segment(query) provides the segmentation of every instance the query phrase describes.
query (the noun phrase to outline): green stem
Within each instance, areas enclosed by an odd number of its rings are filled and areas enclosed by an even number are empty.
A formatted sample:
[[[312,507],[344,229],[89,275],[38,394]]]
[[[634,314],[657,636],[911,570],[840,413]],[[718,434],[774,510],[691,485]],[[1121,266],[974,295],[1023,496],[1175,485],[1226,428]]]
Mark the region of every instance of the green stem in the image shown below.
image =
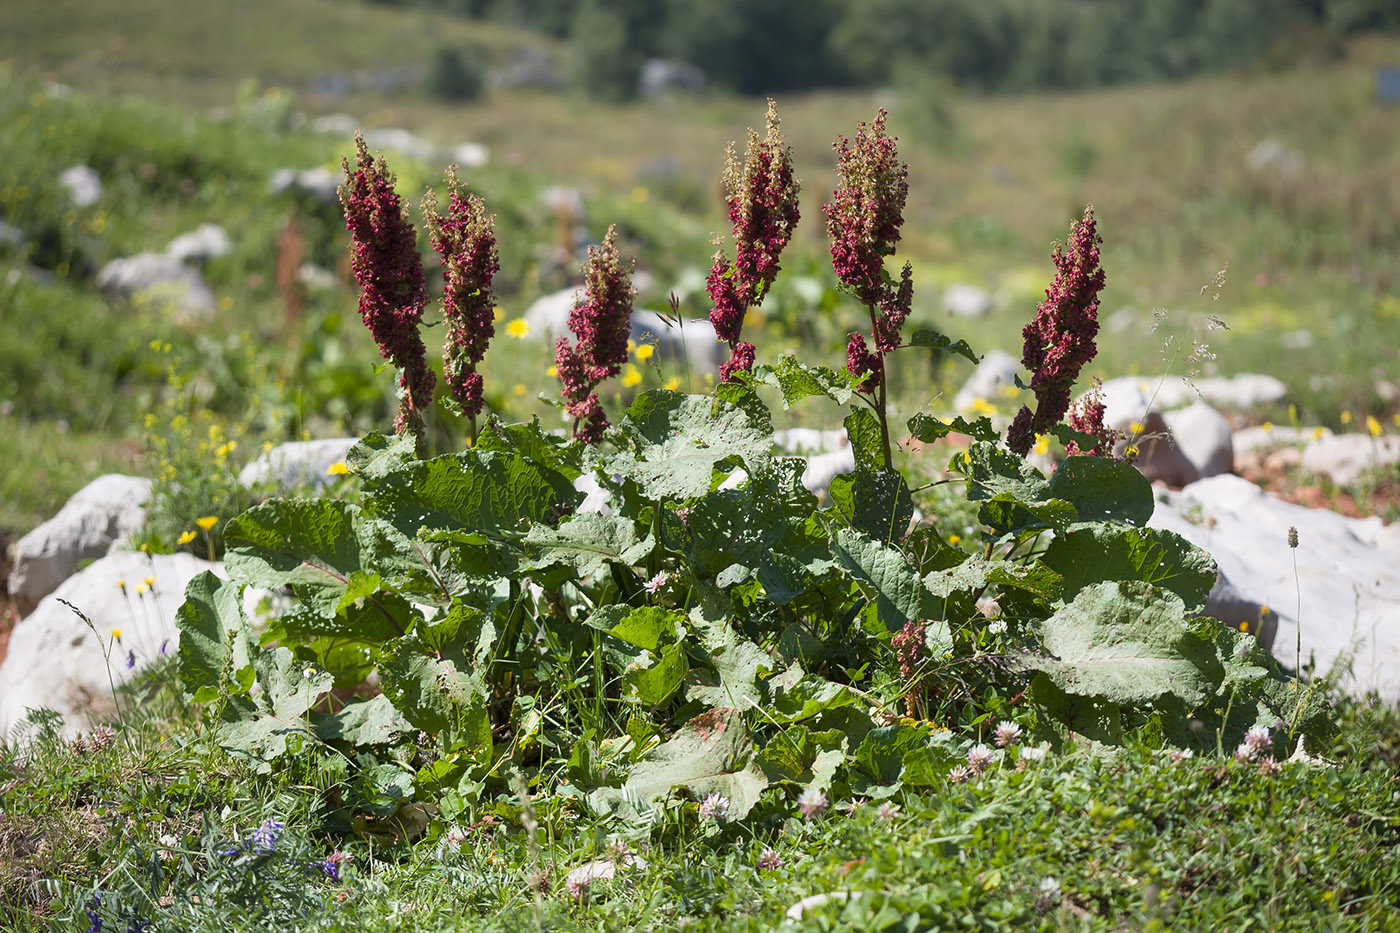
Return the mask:
[[[877,366],[876,373],[879,382],[877,399],[879,404],[875,408],[880,426],[885,469],[890,471],[893,467],[891,442],[888,423],[886,371],[884,361],[884,354],[879,351],[877,346],[876,351]],[[872,304],[867,306],[871,325],[871,337],[873,343],[876,339],[876,307]]]

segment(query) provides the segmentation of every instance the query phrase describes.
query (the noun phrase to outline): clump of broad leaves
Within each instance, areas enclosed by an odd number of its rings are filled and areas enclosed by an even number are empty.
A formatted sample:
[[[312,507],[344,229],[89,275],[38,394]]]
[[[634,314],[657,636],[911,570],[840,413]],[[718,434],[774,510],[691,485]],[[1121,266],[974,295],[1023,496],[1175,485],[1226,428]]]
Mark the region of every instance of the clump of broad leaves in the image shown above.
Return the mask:
[[[179,614],[181,678],[188,695],[206,705],[218,744],[267,771],[288,755],[323,755],[345,774],[341,814],[364,832],[411,836],[432,810],[444,820],[518,814],[516,775],[525,774],[542,806],[586,810],[595,820],[648,821],[680,804],[741,821],[792,810],[790,801],[877,799],[1073,745],[1109,750],[1129,743],[1218,754],[1265,730],[1279,743],[1322,739],[1331,726],[1321,694],[1285,677],[1253,637],[1201,617],[1217,571],[1208,555],[1174,533],[1147,527],[1155,503],[1148,483],[1129,462],[1090,455],[1068,457],[1049,478],[1023,458],[1033,434],[1055,434],[1073,451],[1108,450],[1099,419],[1065,415],[1071,383],[1091,353],[1098,296],[1097,240],[1088,210],[1026,341],[1037,410],[1024,409],[1005,445],[988,419],[913,417],[906,429],[923,443],[957,432],[973,440],[949,462],[983,528],[975,551],[944,535],[894,462],[884,388],[889,353],[927,349],[979,360],[970,347],[931,330],[901,336],[913,283],[908,265],[897,284],[881,271],[898,238],[906,175],[881,118],[839,149],[842,186],[827,214],[838,276],[869,313],[872,344],[851,333],[845,370],[808,365],[791,356],[760,366],[737,332],[744,305],[760,300],[775,264],[797,215],[791,198],[765,195],[792,183],[771,108],[768,141],[751,140],[749,174],[770,182],[731,185],[741,262],[719,255],[709,284],[732,327],[725,379],[710,396],[646,391],[611,425],[587,396],[597,379],[575,385],[573,439],[527,424],[488,420],[469,449],[423,460],[412,426],[422,421],[412,378],[423,288],[368,291],[366,319],[413,329],[385,346],[406,347],[401,436],[367,435],[349,455],[357,497],[266,500],[225,526],[227,580],[206,573],[191,583]],[[805,462],[777,452],[764,388],[791,406],[813,396],[851,407],[845,425],[856,468],[834,479],[824,504],[802,485]],[[609,239],[591,261],[589,301],[570,317],[594,377],[609,373],[600,350],[626,340],[626,318],[584,319],[630,312],[630,290]],[[362,150],[345,199],[356,237],[373,238],[385,219],[403,220],[387,169]],[[480,206],[454,194],[469,247],[448,271],[487,282],[494,246]],[[244,610],[249,586],[292,595],[292,606],[255,632]],[[393,272],[418,269],[376,240],[364,239],[358,269],[373,286],[376,256]],[[379,307],[399,292],[417,297],[407,312]],[[391,247],[412,250],[412,228],[398,225]],[[886,205],[873,227],[862,214],[872,202]],[[486,284],[456,290],[479,300]]]
[[[216,720],[219,743],[267,770],[283,755],[338,751],[353,761],[363,809],[385,815],[413,800],[433,802],[449,819],[510,794],[506,771],[519,768],[597,813],[630,819],[682,799],[726,796],[731,820],[815,786],[833,798],[890,796],[902,785],[935,785],[1007,719],[1022,729],[1010,759],[1030,745],[1120,745],[1130,736],[1162,747],[1231,750],[1253,726],[1313,736],[1328,726],[1325,707],[1298,708],[1300,694],[1251,637],[1199,617],[1216,574],[1209,556],[1175,534],[1145,526],[1154,506],[1150,487],[1130,464],[1097,457],[1070,457],[1050,478],[994,443],[989,423],[955,423],[981,437],[951,462],[979,507],[985,545],[976,556],[949,544],[933,523],[914,523],[915,499],[899,472],[882,468],[878,434],[862,409],[847,419],[858,468],[836,480],[825,508],[801,484],[804,462],[775,452],[767,413],[752,385],[726,384],[712,397],[648,391],[627,410],[607,447],[562,440],[531,424],[490,423],[472,449],[421,460],[411,437],[366,436],[350,455],[362,504],[329,499],[269,499],[228,524],[227,581],[206,573],[191,584],[180,612],[182,683]],[[754,375],[782,386],[791,400],[813,391],[844,397],[843,376],[785,360]],[[295,606],[256,635],[242,609],[245,586],[290,591]],[[608,494],[605,510],[583,512],[576,481],[586,473]],[[922,623],[913,670],[891,643],[913,623]],[[921,415],[909,426],[926,439],[955,426]],[[336,699],[367,680],[378,683],[379,694]]]

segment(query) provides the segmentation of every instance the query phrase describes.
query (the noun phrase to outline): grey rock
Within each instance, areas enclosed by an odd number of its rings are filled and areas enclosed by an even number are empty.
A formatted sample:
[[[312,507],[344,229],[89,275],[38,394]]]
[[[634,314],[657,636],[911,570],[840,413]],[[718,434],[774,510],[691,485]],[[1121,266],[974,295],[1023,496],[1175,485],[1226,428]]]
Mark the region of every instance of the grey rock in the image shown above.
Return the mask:
[[[1303,468],[1309,472],[1327,476],[1338,485],[1348,485],[1356,481],[1365,470],[1373,467],[1386,466],[1400,461],[1400,436],[1386,435],[1379,437],[1352,433],[1325,437],[1312,441],[1303,449],[1301,461]]]
[[[1332,673],[1341,688],[1358,694],[1374,687],[1388,700],[1400,699],[1400,564],[1392,550],[1394,533],[1377,518],[1355,520],[1324,510],[1307,509],[1270,496],[1240,476],[1220,475],[1197,482],[1176,493],[1158,489],[1156,510],[1149,525],[1175,531],[1211,553],[1225,577],[1239,593],[1277,613],[1274,655],[1291,667],[1296,661],[1296,642],[1301,636],[1303,664],[1314,658],[1320,673]],[[1289,526],[1298,528],[1299,548],[1293,553],[1287,543]],[[1294,557],[1298,576],[1295,584]]]
[[[1132,462],[1149,482],[1164,484],[1176,490],[1201,479],[1200,470],[1176,443],[1162,415],[1154,410],[1141,422],[1133,422],[1140,430],[1134,432],[1132,424],[1124,428],[1110,422],[1108,426],[1122,429],[1128,437],[1115,443],[1115,456],[1125,456],[1130,447],[1136,447],[1138,452]]]
[[[706,73],[699,67],[687,62],[656,58],[650,58],[643,63],[639,77],[639,92],[643,98],[658,98],[668,93],[678,91],[696,93],[704,90],[706,83]]]
[[[1302,154],[1273,139],[1265,139],[1258,143],[1246,156],[1246,165],[1252,170],[1258,172],[1271,171],[1286,175],[1298,175],[1303,169],[1306,163]]]
[[[707,373],[717,377],[720,365],[728,359],[729,353],[727,345],[719,341],[709,320],[704,318],[684,319],[679,325],[668,325],[660,313],[644,309],[634,311],[630,324],[630,338],[638,345],[646,343],[656,346],[655,356],[667,376],[674,376],[694,382]]]
[[[971,411],[977,398],[983,399],[992,404],[996,404],[1004,388],[1015,388],[1015,378],[1020,369],[1019,361],[1003,350],[993,349],[986,353],[981,362],[954,397],[953,406],[956,411],[963,413]]]
[[[297,273],[297,281],[310,289],[320,291],[330,291],[335,289],[339,281],[333,272],[313,264],[309,263],[301,265]]]
[[[990,312],[993,306],[992,296],[987,290],[967,283],[953,283],[946,288],[943,294],[943,307],[949,314],[966,317],[981,317]]]
[[[550,341],[568,333],[567,323],[569,313],[575,304],[583,298],[585,290],[581,287],[572,287],[538,298],[526,311],[523,318],[529,327],[528,337]]]
[[[432,161],[438,154],[437,147],[432,143],[403,128],[381,128],[365,131],[363,135],[366,145],[372,150],[392,150],[416,159]]]
[[[1243,593],[1221,573],[1208,596],[1204,611],[1205,615],[1233,629],[1254,635],[1260,646],[1268,650],[1272,649],[1278,625],[1278,615],[1274,610]]]
[[[553,214],[566,216],[575,221],[581,221],[585,216],[585,204],[581,192],[576,188],[568,186],[560,186],[556,185],[544,188],[538,196],[538,202]]]
[[[198,271],[185,265],[176,258],[164,253],[144,252],[133,256],[109,261],[98,273],[97,284],[103,291],[136,301],[144,301],[171,307],[184,319],[200,319],[212,314],[216,306],[214,295]]]
[[[6,222],[0,219],[0,246],[20,247],[25,243],[26,237],[21,229]]]
[[[1228,421],[1215,409],[1203,402],[1198,401],[1184,408],[1165,413],[1163,417],[1180,451],[1197,469],[1202,478],[1232,472],[1234,467],[1234,456],[1231,430]]]
[[[102,199],[104,189],[100,176],[92,167],[84,165],[76,165],[62,171],[57,178],[58,183],[67,190],[69,198],[74,205],[81,208],[92,206]]]
[[[224,256],[231,252],[232,246],[226,230],[218,224],[205,222],[193,231],[175,237],[166,247],[166,254],[182,263],[201,262]]]
[[[313,200],[329,204],[338,203],[338,188],[343,180],[341,174],[325,167],[317,167],[306,170],[299,170],[288,168],[279,169],[274,172],[269,184],[269,192],[276,195],[290,192],[305,195]]]
[[[552,90],[562,89],[566,85],[565,75],[556,58],[547,51],[539,47],[520,45],[509,51],[507,65],[489,76],[489,83],[496,87],[513,88],[525,87]]]
[[[270,484],[282,492],[298,486],[310,486],[316,489],[325,488],[337,478],[328,471],[334,464],[343,462],[359,438],[348,437],[284,443],[262,453],[240,471],[238,479],[245,486]]]
[[[351,137],[360,126],[360,122],[350,115],[342,113],[333,113],[314,118],[311,122],[311,127],[314,132],[330,135],[335,135]]]
[[[1291,425],[1270,425],[1266,428],[1262,425],[1247,427],[1234,432],[1232,438],[1232,444],[1237,454],[1290,445],[1304,445],[1317,439],[1334,436],[1330,429],[1315,427],[1295,427]]]
[[[1186,406],[1200,398],[1216,408],[1234,411],[1282,401],[1287,398],[1287,387],[1279,380],[1269,375],[1242,374],[1231,377],[1213,377],[1197,379],[1190,382],[1178,376],[1134,376],[1113,378],[1103,383],[1106,423],[1121,424],[1141,419],[1149,410],[1166,411]]]
[[[796,427],[775,431],[774,442],[777,448],[785,453],[806,455],[828,453],[847,446],[849,442],[845,429],[822,430],[802,427]]]
[[[86,561],[100,557],[141,528],[145,521],[145,504],[150,496],[152,481],[146,478],[107,473],[95,479],[72,496],[57,514],[19,540],[15,545],[14,562],[8,583],[9,592],[22,614],[31,611],[41,599],[56,588]]]
[[[0,735],[13,738],[29,709],[51,708],[63,715],[63,735],[71,737],[114,712],[110,683],[121,684],[159,656],[163,645],[168,653],[179,650],[175,616],[190,578],[209,568],[219,572],[221,567],[183,553],[150,556],[135,552],[117,552],[100,559],[67,580],[14,628],[0,676]],[[70,603],[92,620],[96,633],[59,599]],[[155,587],[137,596],[136,591],[147,577],[155,579]],[[111,636],[115,629],[121,629],[120,642]],[[127,668],[128,651],[135,666]],[[118,581],[125,581],[125,595]]]
[[[449,159],[460,167],[467,168],[477,168],[487,165],[489,161],[489,151],[487,147],[479,143],[471,142],[464,142],[452,148]]]
[[[850,445],[837,450],[812,456],[807,459],[807,465],[802,478],[803,486],[815,495],[824,496],[829,490],[830,485],[836,476],[854,471],[855,467],[854,450]]]

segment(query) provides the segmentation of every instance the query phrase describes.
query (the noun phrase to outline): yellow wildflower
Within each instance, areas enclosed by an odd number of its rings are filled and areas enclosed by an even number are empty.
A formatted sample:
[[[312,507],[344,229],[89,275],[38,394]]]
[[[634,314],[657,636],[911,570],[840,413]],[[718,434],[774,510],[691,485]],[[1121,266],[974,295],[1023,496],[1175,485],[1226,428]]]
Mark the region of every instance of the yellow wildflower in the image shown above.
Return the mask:
[[[147,591],[148,587],[144,583],[139,585],[135,588],[135,592],[137,596],[141,596]]]
[[[229,296],[224,296],[219,299],[219,308],[223,311],[228,311],[232,309],[234,304],[233,299]]]
[[[197,526],[206,532],[212,530],[218,523],[218,517],[211,515],[202,517],[196,520]]]
[[[1382,433],[1382,428],[1378,420],[1373,416],[1367,414],[1366,423],[1368,431],[1373,437],[1379,437]]]
[[[343,461],[337,461],[329,466],[327,470],[327,475],[338,476],[348,475],[351,472],[347,464]]]
[[[1266,421],[1261,426],[1262,431],[1267,434],[1272,432],[1274,426],[1273,426],[1272,422]]]
[[[152,576],[143,579],[143,582],[147,587],[154,588],[156,582],[155,578]]]
[[[122,636],[123,629],[119,627],[111,629],[111,636],[119,642]]]
[[[1034,448],[1034,453],[1042,456],[1048,453],[1050,448],[1050,438],[1046,435],[1037,435],[1036,442]]]
[[[642,374],[634,365],[628,364],[623,370],[621,379],[622,385],[626,388],[630,388],[639,384],[642,380]]]
[[[186,531],[181,534],[177,540],[177,546],[182,546],[194,540],[197,536],[195,532],[191,531]]]
[[[1322,438],[1325,433],[1325,427],[1319,426],[1312,430],[1312,439],[1317,440]]]
[[[497,306],[492,308],[493,322],[499,322],[505,318],[505,312],[501,307]]]
[[[954,534],[950,534],[947,539],[949,544],[955,546],[960,543],[961,539],[960,535]]]
[[[117,586],[124,592],[126,587],[125,580],[120,578],[117,582]]]
[[[1348,410],[1343,410],[1340,415],[1340,420],[1342,424],[1346,425],[1351,423],[1352,419],[1352,413]]]
[[[524,318],[517,318],[512,320],[506,325],[506,329],[509,336],[519,339],[526,337],[530,332],[530,325]]]
[[[673,377],[664,383],[663,388],[670,391],[674,391],[678,389],[680,385],[680,379]]]
[[[557,366],[551,365],[546,371],[547,376],[551,378],[557,378],[558,374]]]
[[[512,388],[513,394],[518,397],[521,397],[525,395],[527,391],[527,387],[522,383],[516,383]]]
[[[639,361],[645,361],[652,356],[656,348],[654,344],[647,343],[643,343],[636,348],[635,355]]]

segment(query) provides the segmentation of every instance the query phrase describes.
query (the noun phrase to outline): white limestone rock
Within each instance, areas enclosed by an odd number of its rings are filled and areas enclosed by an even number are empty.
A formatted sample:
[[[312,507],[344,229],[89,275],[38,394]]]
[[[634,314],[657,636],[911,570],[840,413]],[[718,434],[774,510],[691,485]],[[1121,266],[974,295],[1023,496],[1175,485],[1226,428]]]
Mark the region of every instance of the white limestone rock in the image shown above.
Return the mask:
[[[1184,408],[1165,413],[1163,417],[1180,451],[1197,469],[1202,478],[1234,471],[1234,453],[1230,425],[1223,415],[1204,402],[1198,401]]]
[[[171,306],[179,314],[188,319],[206,318],[214,312],[216,304],[214,295],[198,271],[186,265],[174,256],[165,253],[143,252],[133,256],[109,261],[98,273],[97,284],[103,291],[136,301],[144,301]]]
[[[1004,350],[993,349],[988,351],[967,380],[954,397],[953,406],[956,411],[963,414],[971,412],[978,398],[995,405],[1006,387],[1015,388],[1015,378],[1020,368],[1019,361]]]
[[[953,283],[946,288],[943,294],[943,306],[950,315],[977,318],[983,317],[992,310],[993,302],[991,294],[985,289],[966,283]]]
[[[1307,509],[1270,496],[1248,481],[1228,474],[1202,480],[1176,493],[1157,490],[1157,508],[1149,525],[1175,531],[1211,553],[1222,572],[1238,592],[1278,613],[1273,651],[1284,664],[1294,665],[1297,639],[1301,636],[1303,664],[1314,658],[1321,673],[1332,672],[1340,688],[1359,694],[1374,688],[1388,700],[1400,699],[1400,561],[1396,561],[1394,533],[1378,518],[1352,519],[1324,510]],[[1295,554],[1287,545],[1289,527],[1298,528],[1299,546]],[[1293,578],[1296,555],[1298,582]]]
[[[182,553],[150,556],[137,552],[117,552],[104,557],[68,579],[13,629],[5,662],[0,668],[0,734],[12,739],[30,709],[51,708],[63,716],[63,735],[71,737],[115,712],[110,683],[121,684],[162,653],[178,651],[178,630],[174,619],[189,580],[206,569],[221,573],[221,566]],[[60,600],[66,600],[92,620],[95,631]],[[154,579],[154,586],[137,595],[146,578]],[[121,632],[120,640],[113,637],[114,629]]]
[[[20,539],[15,546],[14,564],[8,582],[9,593],[22,614],[27,613],[74,572],[82,562],[100,557],[141,528],[145,521],[145,504],[150,496],[152,481],[148,478],[108,474],[97,478],[73,495],[56,515]]]
[[[354,437],[337,438],[283,443],[261,454],[240,471],[239,482],[245,486],[268,484],[283,492],[298,486],[310,486],[319,490],[331,484],[337,477],[329,471],[333,465],[344,462],[350,450],[359,439]]]
[[[92,206],[102,199],[104,191],[102,181],[97,171],[87,165],[75,165],[61,172],[57,178],[59,185],[66,189],[70,200],[76,207],[83,208]]]
[[[230,239],[225,229],[217,223],[203,223],[194,230],[175,237],[166,247],[166,254],[182,263],[197,263],[224,256],[231,252],[232,248]]]
[[[1356,433],[1326,436],[1310,442],[1302,451],[1302,467],[1308,472],[1328,476],[1335,484],[1344,486],[1355,482],[1366,469],[1387,466],[1400,460],[1400,436],[1388,435],[1377,437]]]

